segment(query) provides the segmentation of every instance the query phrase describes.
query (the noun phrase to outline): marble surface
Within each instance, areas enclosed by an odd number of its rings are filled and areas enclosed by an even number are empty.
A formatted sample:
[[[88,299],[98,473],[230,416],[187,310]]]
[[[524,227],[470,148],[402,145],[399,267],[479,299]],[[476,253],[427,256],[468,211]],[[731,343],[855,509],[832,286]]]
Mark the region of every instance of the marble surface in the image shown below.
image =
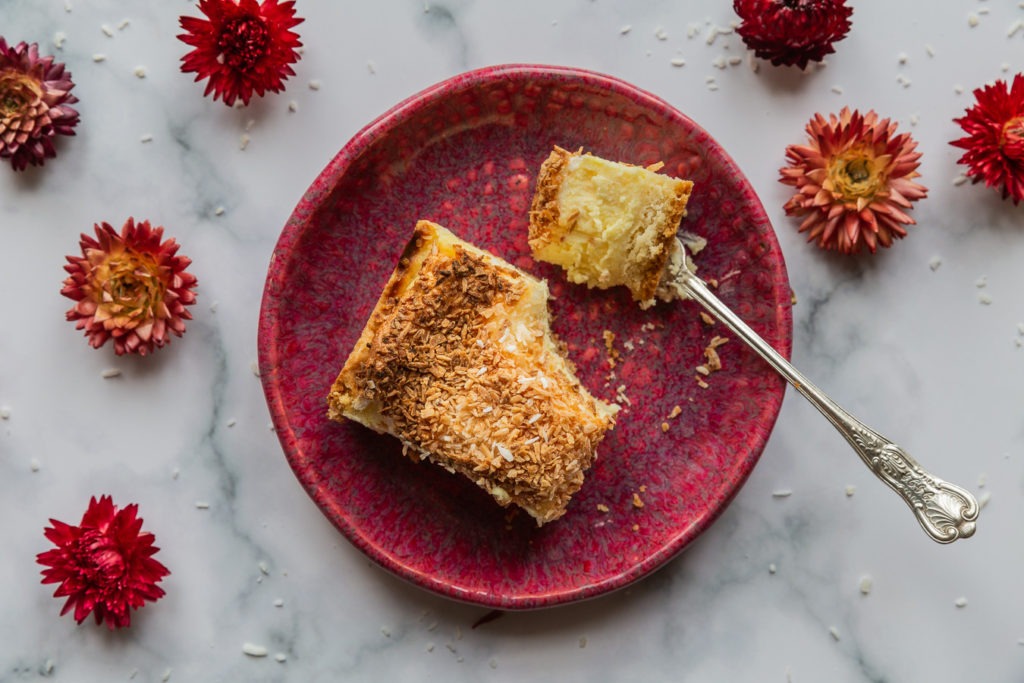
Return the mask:
[[[0,558],[0,680],[128,681],[531,680],[590,681],[1018,681],[1024,679],[1024,550],[1018,525],[1024,517],[1024,298],[1024,211],[980,186],[958,184],[955,118],[969,105],[971,88],[1024,70],[1024,29],[1008,35],[1024,13],[1016,0],[937,2],[923,15],[917,2],[855,3],[854,29],[825,67],[802,73],[752,64],[729,24],[736,19],[727,0],[634,3],[591,0],[298,2],[305,53],[286,92],[235,110],[202,97],[202,87],[179,72],[178,15],[196,13],[191,1],[0,0],[0,33],[10,42],[37,42],[72,70],[82,123],[46,167],[19,174],[0,167],[0,287],[4,293],[0,352],[0,500],[4,500]],[[663,97],[708,129],[733,156],[760,194],[779,235],[796,297],[793,360],[846,408],[903,445],[937,475],[966,486],[986,501],[975,538],[944,547],[927,539],[903,503],[874,479],[830,426],[792,391],[761,461],[729,509],[698,542],[660,571],[626,590],[584,603],[539,612],[509,613],[474,627],[488,610],[448,601],[398,580],[371,563],[335,531],[298,485],[274,436],[256,373],[256,327],[265,272],[278,233],[307,185],[354,132],[396,102],[457,72],[507,61],[580,66],[618,76]],[[808,117],[850,105],[893,117],[919,141],[928,198],[918,204],[910,237],[875,257],[841,258],[809,246],[781,210],[787,191],[776,180],[786,144],[801,141]],[[129,214],[163,224],[193,259],[200,300],[186,335],[149,359],[117,358],[109,347],[94,352],[64,318],[63,259],[97,220],[120,224]],[[63,617],[35,562],[49,517],[77,523],[90,496],[105,492],[122,505],[136,501],[171,573],[165,599],[136,613],[130,630],[114,633]],[[266,647],[266,658],[243,654],[244,642]]]

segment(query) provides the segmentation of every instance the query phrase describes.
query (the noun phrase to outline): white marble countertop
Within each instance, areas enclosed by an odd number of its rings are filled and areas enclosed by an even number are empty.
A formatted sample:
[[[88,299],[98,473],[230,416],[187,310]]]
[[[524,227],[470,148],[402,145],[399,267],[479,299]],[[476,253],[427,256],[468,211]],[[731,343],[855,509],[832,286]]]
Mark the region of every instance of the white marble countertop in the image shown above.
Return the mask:
[[[736,20],[728,0],[635,3],[604,0],[523,0],[519,2],[298,0],[304,54],[284,92],[237,111],[202,97],[202,87],[179,71],[178,15],[197,13],[191,1],[0,0],[0,32],[10,43],[35,42],[69,66],[82,122],[45,167],[18,174],[0,164],[0,291],[4,291],[0,340],[0,495],[3,505],[0,565],[0,681],[350,681],[393,680],[500,681],[1019,681],[1024,679],[1024,542],[1024,348],[1024,211],[980,186],[957,185],[956,118],[972,100],[970,89],[1024,69],[1024,30],[1007,35],[1024,12],[1017,0],[918,2],[854,2],[853,30],[824,67],[802,74],[765,65],[755,72],[737,35],[709,35]],[[353,133],[399,100],[461,71],[510,61],[580,66],[618,76],[668,100],[710,131],[750,178],[777,230],[796,296],[793,358],[797,365],[852,412],[898,440],[928,468],[988,499],[974,538],[943,547],[927,539],[902,502],[875,480],[825,420],[791,390],[761,461],[731,506],[700,540],[659,572],[623,591],[584,603],[538,612],[514,613],[472,629],[487,609],[454,603],[406,584],[375,566],[334,530],[293,477],[272,430],[255,366],[258,309],[268,260],[281,228],[309,183]],[[918,203],[909,238],[872,257],[841,258],[808,245],[782,209],[788,190],[776,181],[786,144],[801,142],[807,119],[847,105],[891,116],[919,141],[928,198]],[[186,335],[149,359],[117,358],[109,347],[93,351],[63,316],[70,303],[60,295],[64,258],[97,220],[120,224],[129,215],[161,223],[193,260],[200,299]],[[165,599],[136,613],[131,629],[114,633],[58,615],[60,604],[40,582],[34,555],[48,548],[41,532],[50,517],[77,523],[90,496],[105,492],[122,505],[136,501],[171,573]],[[252,658],[241,651],[246,641],[266,647],[270,657]]]

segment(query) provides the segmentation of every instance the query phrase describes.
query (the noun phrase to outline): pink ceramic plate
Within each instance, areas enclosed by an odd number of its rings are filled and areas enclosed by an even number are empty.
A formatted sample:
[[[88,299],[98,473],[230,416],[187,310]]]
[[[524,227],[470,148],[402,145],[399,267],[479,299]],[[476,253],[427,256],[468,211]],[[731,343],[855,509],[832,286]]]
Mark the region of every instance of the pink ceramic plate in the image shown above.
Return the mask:
[[[720,325],[706,325],[692,301],[641,311],[624,291],[592,291],[568,284],[560,269],[532,261],[527,243],[528,213],[536,172],[553,145],[585,149],[603,157],[645,165],[664,160],[664,172],[696,182],[684,228],[708,238],[709,245],[699,258],[700,274],[720,282],[716,293],[785,356],[791,345],[790,291],[782,255],[760,201],[732,160],[704,130],[663,100],[612,77],[559,67],[513,65],[483,69],[452,78],[402,102],[360,131],[316,179],[287,222],[272,258],[262,306],[259,334],[260,370],[268,403],[286,456],[298,479],[332,522],[355,545],[382,566],[413,583],[449,597],[506,610],[568,603],[623,587],[663,565],[696,538],[721,513],[754,467],[777,417],[785,383],[737,339],[717,349],[725,367],[699,386],[694,372],[712,335],[729,335]],[[540,529],[524,514],[501,508],[473,484],[433,466],[403,459],[398,441],[353,424],[334,424],[325,418],[325,395],[362,329],[414,225],[420,217],[434,221],[550,282],[555,327],[587,387],[604,399],[625,401],[616,428],[605,438],[596,463],[565,517]],[[603,331],[614,332],[618,361],[610,368]]]

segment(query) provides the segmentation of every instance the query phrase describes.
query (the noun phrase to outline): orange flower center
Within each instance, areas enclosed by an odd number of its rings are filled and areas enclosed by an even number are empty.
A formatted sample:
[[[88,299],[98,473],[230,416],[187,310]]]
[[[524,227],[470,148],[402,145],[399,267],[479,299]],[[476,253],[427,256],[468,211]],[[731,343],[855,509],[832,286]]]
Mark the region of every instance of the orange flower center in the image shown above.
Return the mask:
[[[0,71],[0,120],[6,121],[17,116],[34,104],[39,101],[42,96],[42,91],[37,81],[25,74],[11,70]]]
[[[1000,144],[1004,152],[1011,156],[1015,156],[1018,158],[1024,158],[1024,115],[1009,120],[1003,127]]]
[[[872,199],[886,185],[885,161],[875,156],[873,150],[865,147],[854,147],[839,154],[830,159],[827,170],[832,191],[844,200]]]
[[[93,264],[91,282],[94,299],[98,305],[96,320],[111,320],[113,327],[132,328],[156,318],[165,317],[163,304],[167,287],[158,264],[150,254],[128,249],[108,254],[101,252],[88,255]]]

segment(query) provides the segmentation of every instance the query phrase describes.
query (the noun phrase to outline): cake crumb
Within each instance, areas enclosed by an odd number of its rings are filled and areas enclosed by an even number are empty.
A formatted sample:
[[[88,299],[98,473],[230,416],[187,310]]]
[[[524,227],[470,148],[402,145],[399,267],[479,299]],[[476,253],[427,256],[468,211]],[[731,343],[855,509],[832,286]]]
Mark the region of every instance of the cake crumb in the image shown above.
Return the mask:
[[[777,498],[783,498],[790,497],[793,493],[791,489],[778,489],[772,492],[772,497]]]
[[[973,28],[979,25],[979,19],[978,14],[972,13],[968,17],[967,22],[969,27]]]
[[[314,80],[310,80],[308,85],[310,90],[317,91],[321,90],[321,81],[317,79],[312,79]]]
[[[840,634],[836,626],[832,626],[829,628],[829,632],[832,638],[837,642],[840,640]]]
[[[622,26],[619,30],[619,34],[621,35],[625,35],[629,33],[632,29],[632,26],[628,24]]]
[[[699,316],[703,323],[709,326],[713,325],[717,322],[715,318],[705,311],[700,311]]]
[[[140,142],[144,144],[148,143],[153,141],[153,135],[148,133],[141,136],[140,137]]]
[[[978,503],[980,509],[984,509],[989,503],[991,499],[992,495],[990,491],[985,491],[978,496]]]
[[[632,504],[634,508],[639,509],[644,508],[644,503],[639,494],[634,491],[632,498]]]
[[[210,505],[209,502],[203,501],[196,501],[194,504],[195,508],[203,510],[209,509]]]
[[[287,654],[280,652],[275,654],[274,659],[279,663],[285,663],[287,660]]]
[[[686,62],[684,58],[676,56],[678,57],[674,57],[670,60],[670,64],[675,67],[681,67],[685,66]]]
[[[267,648],[266,647],[248,642],[242,644],[242,653],[251,657],[265,657],[268,653]]]
[[[873,578],[869,575],[865,575],[860,578],[859,584],[859,590],[862,595],[869,595],[873,588]]]
[[[596,509],[600,512],[605,513],[609,512],[609,507],[603,503],[599,503],[596,505]]]
[[[958,608],[963,608],[967,606],[968,602],[967,598],[965,596],[961,596],[955,600],[954,605]]]
[[[115,368],[109,368],[101,371],[101,377],[104,379],[110,379],[122,376],[122,370]]]
[[[107,56],[101,53],[97,53],[92,56],[93,63],[97,63],[104,62]]]
[[[103,24],[100,28],[102,33],[108,37],[114,37],[114,31],[109,25]]]
[[[56,49],[62,50],[67,37],[65,33],[59,31],[54,34],[53,43]]]
[[[669,431],[670,427],[669,423],[667,422],[662,422],[660,426],[663,433],[667,433]]]
[[[777,567],[775,563],[769,563],[768,568],[769,574],[773,575],[777,573]]]
[[[680,405],[675,405],[671,411],[668,416],[669,419],[674,419],[678,417],[682,413],[682,409]]]
[[[614,344],[616,336],[614,333],[606,329],[602,334],[604,340],[609,368],[615,368],[620,355]]]
[[[856,487],[853,485],[847,485],[845,489],[845,495],[848,497],[852,497],[856,491]]]
[[[147,73],[145,67],[140,65],[136,67],[133,71],[133,75],[140,79],[145,78]]]

